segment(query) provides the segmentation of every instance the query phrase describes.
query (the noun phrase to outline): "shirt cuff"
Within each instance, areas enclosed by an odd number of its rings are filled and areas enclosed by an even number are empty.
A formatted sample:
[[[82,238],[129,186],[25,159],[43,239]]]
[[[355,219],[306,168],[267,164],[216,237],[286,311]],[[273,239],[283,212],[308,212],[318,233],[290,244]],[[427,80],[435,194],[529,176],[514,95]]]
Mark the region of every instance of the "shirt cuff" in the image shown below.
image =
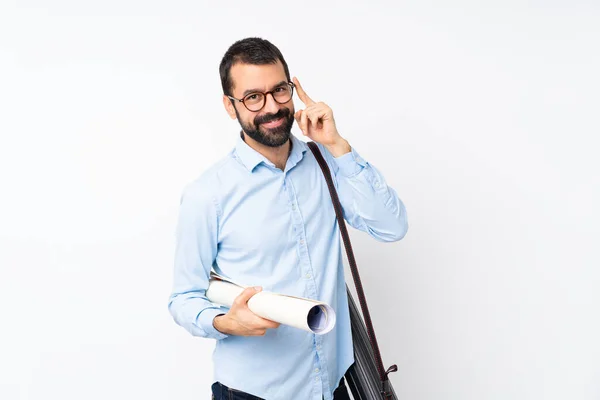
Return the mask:
[[[351,177],[356,175],[361,172],[363,168],[367,166],[368,163],[363,159],[353,147],[351,147],[351,151],[345,154],[334,159],[338,167],[338,172],[347,177]]]
[[[223,310],[218,308],[209,308],[200,312],[197,318],[197,325],[206,333],[208,337],[214,338],[218,340],[223,339],[230,336],[219,331],[214,327],[213,322],[214,318],[219,315],[224,314]]]

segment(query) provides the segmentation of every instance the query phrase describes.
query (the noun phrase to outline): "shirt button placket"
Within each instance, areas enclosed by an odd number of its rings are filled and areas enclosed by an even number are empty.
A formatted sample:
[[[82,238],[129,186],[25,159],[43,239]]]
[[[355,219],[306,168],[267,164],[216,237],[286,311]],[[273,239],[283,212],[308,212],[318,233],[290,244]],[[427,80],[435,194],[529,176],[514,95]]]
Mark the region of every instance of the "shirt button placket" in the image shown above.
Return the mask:
[[[286,191],[288,192],[290,205],[292,212],[292,221],[294,228],[294,232],[296,236],[296,240],[298,241],[301,265],[302,270],[301,272],[307,281],[307,292],[312,298],[316,298],[316,287],[312,279],[314,276],[311,269],[310,261],[308,257],[308,250],[306,242],[304,226],[297,202],[293,185],[289,182],[286,183]],[[289,177],[286,176],[286,182]]]

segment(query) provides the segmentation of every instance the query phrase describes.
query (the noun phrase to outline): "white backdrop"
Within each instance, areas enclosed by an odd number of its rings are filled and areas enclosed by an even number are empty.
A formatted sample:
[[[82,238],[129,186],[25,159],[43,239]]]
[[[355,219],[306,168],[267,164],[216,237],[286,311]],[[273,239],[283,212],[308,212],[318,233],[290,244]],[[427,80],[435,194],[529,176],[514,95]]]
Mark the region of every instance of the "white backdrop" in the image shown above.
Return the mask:
[[[598,163],[600,92],[600,4],[592,1],[484,1],[347,2],[229,2],[110,0],[91,2],[59,1],[3,1],[0,6],[0,362],[0,399],[208,399],[210,389],[212,340],[194,338],[173,322],[166,308],[171,284],[175,221],[181,188],[234,147],[239,125],[228,118],[222,106],[218,66],[224,51],[238,38],[259,35],[277,44],[310,96],[332,106],[341,134],[385,175],[407,206],[410,230],[403,241],[384,245],[355,230],[351,232],[386,366],[397,362],[399,369],[391,378],[399,398],[415,400],[600,399],[600,257],[596,245],[600,227]]]

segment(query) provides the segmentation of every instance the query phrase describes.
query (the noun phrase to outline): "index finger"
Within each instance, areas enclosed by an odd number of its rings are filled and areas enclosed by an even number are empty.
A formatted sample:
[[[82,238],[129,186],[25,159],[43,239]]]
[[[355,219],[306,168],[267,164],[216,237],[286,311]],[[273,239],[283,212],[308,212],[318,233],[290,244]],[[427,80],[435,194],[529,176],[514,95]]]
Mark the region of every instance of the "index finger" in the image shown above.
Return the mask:
[[[301,101],[307,106],[311,105],[315,103],[305,92],[300,84],[299,80],[295,77],[292,79],[297,90],[298,95]]]

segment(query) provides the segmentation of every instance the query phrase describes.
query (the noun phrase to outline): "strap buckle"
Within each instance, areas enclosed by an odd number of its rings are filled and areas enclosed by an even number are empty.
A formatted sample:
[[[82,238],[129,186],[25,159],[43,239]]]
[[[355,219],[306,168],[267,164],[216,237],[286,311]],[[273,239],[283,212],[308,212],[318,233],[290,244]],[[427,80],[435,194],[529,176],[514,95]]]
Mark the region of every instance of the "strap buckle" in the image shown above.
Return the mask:
[[[398,369],[396,364],[393,364],[386,370],[385,375],[385,379],[382,383],[382,389],[380,393],[381,393],[384,399],[391,398],[392,398],[392,387],[388,375],[393,372],[397,372]]]

